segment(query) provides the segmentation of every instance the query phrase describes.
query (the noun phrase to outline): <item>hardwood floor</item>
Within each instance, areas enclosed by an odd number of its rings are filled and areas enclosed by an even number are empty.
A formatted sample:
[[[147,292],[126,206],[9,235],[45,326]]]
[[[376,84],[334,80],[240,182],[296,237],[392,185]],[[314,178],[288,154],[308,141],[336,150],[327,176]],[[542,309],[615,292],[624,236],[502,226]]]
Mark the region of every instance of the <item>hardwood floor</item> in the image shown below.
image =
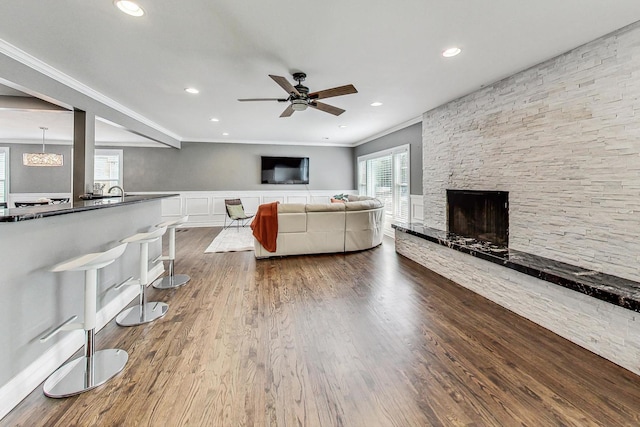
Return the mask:
[[[191,282],[179,289],[166,291],[149,288],[149,299],[168,302],[169,314],[155,323],[132,328],[120,328],[112,321],[96,337],[97,348],[119,347],[129,352],[129,363],[120,375],[103,386],[82,395],[61,400],[47,399],[39,387],[0,423],[4,426],[487,426],[640,426],[640,378],[396,254],[391,239],[373,250],[343,255],[301,256],[257,261],[252,253],[203,254],[219,228],[186,229],[178,233],[176,272],[191,275]]]

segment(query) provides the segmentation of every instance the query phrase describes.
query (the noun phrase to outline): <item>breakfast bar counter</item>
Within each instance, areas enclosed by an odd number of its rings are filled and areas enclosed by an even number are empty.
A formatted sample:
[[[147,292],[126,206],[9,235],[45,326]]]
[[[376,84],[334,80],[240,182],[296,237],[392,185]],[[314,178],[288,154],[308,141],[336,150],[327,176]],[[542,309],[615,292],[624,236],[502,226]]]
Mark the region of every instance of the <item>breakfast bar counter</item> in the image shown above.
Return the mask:
[[[155,225],[162,222],[162,204],[175,194],[140,194],[121,197],[107,197],[70,203],[0,209],[0,291],[3,296],[0,300],[0,404],[0,418],[83,345],[84,337],[81,331],[62,332],[44,343],[38,339],[75,314],[82,323],[84,301],[83,292],[83,273],[74,271],[54,273],[50,270],[57,264],[81,255],[106,251],[120,244],[120,241],[134,234],[155,229]],[[97,331],[140,294],[137,286],[127,286],[117,289],[113,286],[132,276],[139,277],[139,248],[130,245],[119,259],[99,271],[97,293]],[[151,282],[164,272],[163,262],[149,265],[148,277]],[[153,260],[161,254],[161,241],[149,244],[149,259]]]

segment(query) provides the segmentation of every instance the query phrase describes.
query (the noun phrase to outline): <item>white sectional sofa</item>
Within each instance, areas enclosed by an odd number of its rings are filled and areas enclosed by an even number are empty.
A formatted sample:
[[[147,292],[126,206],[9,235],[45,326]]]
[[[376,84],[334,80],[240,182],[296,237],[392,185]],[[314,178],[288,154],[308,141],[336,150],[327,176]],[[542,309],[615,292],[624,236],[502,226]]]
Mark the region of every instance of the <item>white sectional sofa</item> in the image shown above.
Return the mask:
[[[349,201],[342,203],[314,204],[278,204],[278,223],[277,248],[276,252],[269,252],[254,238],[256,258],[291,255],[347,252],[367,249],[380,245],[383,237],[384,205],[379,199],[363,196],[349,196]]]

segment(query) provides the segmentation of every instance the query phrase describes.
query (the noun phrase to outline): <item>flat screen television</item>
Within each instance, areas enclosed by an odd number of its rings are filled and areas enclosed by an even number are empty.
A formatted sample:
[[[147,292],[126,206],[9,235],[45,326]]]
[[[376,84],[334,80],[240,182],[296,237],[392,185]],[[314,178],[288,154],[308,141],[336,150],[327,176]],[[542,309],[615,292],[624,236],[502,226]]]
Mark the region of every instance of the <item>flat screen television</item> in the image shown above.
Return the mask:
[[[261,179],[262,184],[309,184],[309,157],[275,157],[261,156]]]

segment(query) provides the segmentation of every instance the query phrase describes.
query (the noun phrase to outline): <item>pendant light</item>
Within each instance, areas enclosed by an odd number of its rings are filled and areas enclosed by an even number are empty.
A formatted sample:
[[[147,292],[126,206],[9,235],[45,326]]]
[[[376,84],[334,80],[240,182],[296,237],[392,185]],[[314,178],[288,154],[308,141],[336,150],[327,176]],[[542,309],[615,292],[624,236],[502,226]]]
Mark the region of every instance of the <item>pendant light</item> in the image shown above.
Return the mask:
[[[43,130],[42,143],[42,153],[23,153],[23,165],[28,166],[63,166],[63,154],[45,153],[45,133],[48,128],[44,127],[39,127]]]

